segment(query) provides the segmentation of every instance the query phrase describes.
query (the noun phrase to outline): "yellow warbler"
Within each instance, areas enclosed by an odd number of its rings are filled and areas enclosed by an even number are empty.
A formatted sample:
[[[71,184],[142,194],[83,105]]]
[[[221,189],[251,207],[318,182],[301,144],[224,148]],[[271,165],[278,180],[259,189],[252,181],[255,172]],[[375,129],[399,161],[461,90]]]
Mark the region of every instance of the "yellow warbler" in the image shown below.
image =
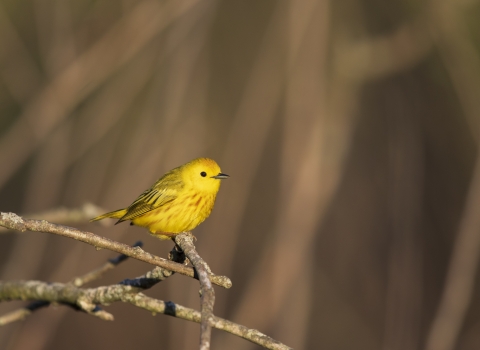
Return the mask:
[[[219,166],[214,160],[206,158],[198,158],[172,170],[167,173],[154,183],[152,187],[145,191],[127,208],[114,211],[96,217],[90,220],[95,221],[107,218],[117,218],[119,223],[131,219],[131,225],[135,225],[148,228],[151,233],[161,239],[169,239],[177,234],[192,230],[205,220],[211,214],[220,184],[220,180],[230,177],[222,173]]]

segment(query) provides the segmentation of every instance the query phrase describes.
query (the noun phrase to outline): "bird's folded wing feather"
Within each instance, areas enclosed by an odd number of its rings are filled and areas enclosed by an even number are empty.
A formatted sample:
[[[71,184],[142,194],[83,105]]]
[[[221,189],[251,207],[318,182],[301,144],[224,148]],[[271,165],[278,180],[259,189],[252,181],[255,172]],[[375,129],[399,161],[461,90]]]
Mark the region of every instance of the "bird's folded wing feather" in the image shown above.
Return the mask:
[[[159,208],[167,203],[172,201],[178,197],[179,190],[183,186],[159,186],[160,179],[153,187],[149,189],[144,192],[127,208],[127,213],[118,221],[132,220],[152,210]]]

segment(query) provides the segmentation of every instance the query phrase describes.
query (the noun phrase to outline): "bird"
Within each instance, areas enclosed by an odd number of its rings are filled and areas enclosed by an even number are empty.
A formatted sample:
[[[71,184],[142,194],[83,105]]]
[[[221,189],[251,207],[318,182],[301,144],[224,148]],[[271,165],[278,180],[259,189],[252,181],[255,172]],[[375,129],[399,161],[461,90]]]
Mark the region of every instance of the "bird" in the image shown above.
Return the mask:
[[[215,200],[220,187],[221,180],[229,178],[229,175],[222,173],[220,167],[214,160],[207,158],[198,158],[171,170],[158,179],[150,188],[146,190],[128,207],[103,214],[92,219],[89,221],[97,221],[106,218],[115,218],[119,220],[115,224],[130,220],[132,225],[148,228],[152,235],[163,240],[172,239],[178,234],[191,231],[208,218],[214,206]]]

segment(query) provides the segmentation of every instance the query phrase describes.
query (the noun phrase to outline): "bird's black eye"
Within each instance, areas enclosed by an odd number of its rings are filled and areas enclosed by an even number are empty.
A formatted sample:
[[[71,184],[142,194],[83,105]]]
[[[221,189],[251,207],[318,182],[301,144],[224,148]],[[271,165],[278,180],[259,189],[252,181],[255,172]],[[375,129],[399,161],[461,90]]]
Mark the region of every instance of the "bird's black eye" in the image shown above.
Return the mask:
[[[203,177],[206,177],[207,175],[207,173],[203,171],[199,174]]]

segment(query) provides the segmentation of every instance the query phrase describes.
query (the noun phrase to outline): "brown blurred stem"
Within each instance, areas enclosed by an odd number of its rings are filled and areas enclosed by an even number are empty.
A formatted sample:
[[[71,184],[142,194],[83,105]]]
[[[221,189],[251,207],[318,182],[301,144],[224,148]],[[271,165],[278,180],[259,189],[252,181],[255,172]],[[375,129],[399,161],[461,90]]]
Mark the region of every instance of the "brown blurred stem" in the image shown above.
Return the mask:
[[[75,239],[94,246],[97,248],[105,248],[154,265],[191,277],[196,278],[193,268],[188,267],[143,251],[140,247],[131,247],[122,243],[105,238],[86,231],[82,231],[75,228],[51,223],[44,220],[25,219],[13,213],[6,213],[0,212],[0,226],[23,232],[27,230],[35,232],[42,232],[55,234]],[[224,276],[219,276],[211,274],[210,277],[211,282],[225,288],[230,288],[232,284],[229,278]]]
[[[193,235],[188,232],[175,236],[175,242],[182,250],[194,266],[197,273],[201,288],[201,321],[200,344],[200,350],[210,350],[211,328],[214,322],[213,317],[213,310],[215,299],[215,294],[209,276],[212,273],[209,267],[196,251],[193,242]]]
[[[477,157],[474,171],[467,197],[465,207],[458,232],[455,241],[445,281],[445,285],[438,308],[427,337],[426,350],[455,350],[456,343],[473,296],[476,276],[480,257],[480,216],[477,211],[480,206],[480,157]]]
[[[474,297],[476,279],[480,257],[480,217],[477,212],[480,205],[480,161],[478,111],[480,107],[478,92],[480,88],[480,56],[478,52],[477,45],[471,34],[463,13],[461,2],[449,1],[442,1],[438,2],[430,1],[429,6],[430,11],[429,26],[432,37],[444,64],[470,127],[471,134],[477,143],[477,158],[458,231],[453,248],[445,280],[444,289],[435,315],[427,335],[425,350],[452,350],[459,347],[458,342],[470,306]]]

